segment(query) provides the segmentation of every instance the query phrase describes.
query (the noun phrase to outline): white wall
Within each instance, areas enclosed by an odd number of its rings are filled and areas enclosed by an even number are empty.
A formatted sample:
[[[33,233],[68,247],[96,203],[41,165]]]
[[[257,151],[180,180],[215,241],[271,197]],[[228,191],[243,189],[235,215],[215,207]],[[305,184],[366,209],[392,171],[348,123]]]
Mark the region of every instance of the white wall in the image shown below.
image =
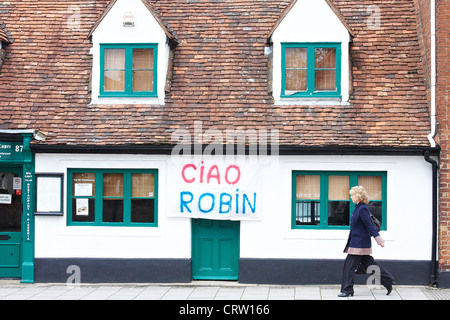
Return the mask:
[[[342,43],[341,48],[342,57],[341,66],[341,86],[342,102],[347,102],[349,98],[349,47],[350,35],[348,31],[325,1],[321,0],[299,0],[290,11],[273,33],[272,37],[273,47],[273,95],[276,103],[295,103],[295,99],[280,99],[281,89],[281,42],[337,42]]]
[[[169,47],[166,43],[166,35],[161,27],[146,7],[141,0],[118,0],[93,33],[92,38],[93,45],[92,49],[93,59],[92,86],[92,103],[125,104],[144,103],[163,104],[165,94],[164,89],[167,72],[169,52]],[[99,99],[100,81],[100,44],[113,44],[115,43],[119,44],[126,43],[131,43],[135,44],[144,43],[158,43],[158,62],[157,66],[158,74],[158,98],[115,98],[111,99],[105,98]],[[125,12],[132,12],[134,16],[135,27],[123,27],[123,16]]]
[[[386,242],[385,248],[379,248],[373,240],[374,256],[380,259],[407,260],[429,260],[431,256],[431,207],[432,203],[431,184],[431,166],[420,157],[406,156],[393,157],[381,156],[285,156],[276,159],[269,173],[265,173],[263,179],[263,217],[261,221],[241,221],[240,252],[242,258],[336,259],[345,258],[343,251],[348,235],[347,230],[291,230],[291,182],[293,170],[368,171],[387,171],[387,231],[380,231]],[[67,179],[67,168],[150,168],[159,170],[158,228],[114,227],[67,226],[66,212],[64,216],[36,216],[35,247],[36,258],[80,257],[105,258],[191,258],[191,219],[168,217],[167,209],[169,201],[173,201],[172,195],[168,194],[170,172],[179,169],[169,156],[139,155],[88,155],[66,154],[36,154],[36,173],[54,173],[59,172],[65,174],[64,193],[64,207],[66,211]]]
[[[331,230],[291,229],[291,180],[293,170],[368,171],[387,171],[387,231],[380,231],[381,236],[386,240],[386,248],[380,248],[372,238],[372,246],[375,257],[380,259],[407,260],[429,260],[431,256],[431,219],[432,195],[431,166],[420,157],[330,156],[304,156],[302,157],[285,157],[280,160],[279,170],[271,178],[264,181],[264,217],[262,222],[241,222],[241,257],[264,258],[319,259],[333,259],[346,258],[343,252],[348,236],[348,230]]]

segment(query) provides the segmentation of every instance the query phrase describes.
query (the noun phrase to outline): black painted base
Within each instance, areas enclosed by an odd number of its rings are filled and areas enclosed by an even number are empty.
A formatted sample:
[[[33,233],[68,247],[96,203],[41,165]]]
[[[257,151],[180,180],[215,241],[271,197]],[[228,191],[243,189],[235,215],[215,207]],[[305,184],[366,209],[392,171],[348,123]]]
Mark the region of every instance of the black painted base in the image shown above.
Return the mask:
[[[45,282],[64,283],[68,282],[73,283],[78,275],[74,274],[79,271],[79,279],[81,283],[187,283],[191,282],[191,259],[96,259],[76,258],[54,259],[45,259],[37,258],[35,261],[35,282]]]
[[[35,262],[35,282],[73,283],[78,278],[81,283],[190,283],[192,279],[191,259],[102,259],[68,258],[63,259],[37,258]],[[239,263],[239,283],[301,285],[340,284],[343,260],[311,260],[289,259],[258,259],[240,258]],[[428,285],[430,281],[430,261],[423,261],[377,260],[379,264],[383,265],[390,273],[394,275],[396,284],[401,285]],[[370,275],[357,275],[355,283],[364,285]],[[444,283],[450,284],[450,272],[440,274]]]
[[[289,285],[300,284],[340,284],[342,269],[344,262],[343,260],[303,260],[281,259],[240,259],[240,263],[239,282],[244,283],[273,284],[285,284]],[[387,269],[395,278],[395,283],[399,285],[429,285],[430,261],[375,260],[381,265]],[[364,274],[355,276],[355,284],[366,284],[369,274],[365,275]]]

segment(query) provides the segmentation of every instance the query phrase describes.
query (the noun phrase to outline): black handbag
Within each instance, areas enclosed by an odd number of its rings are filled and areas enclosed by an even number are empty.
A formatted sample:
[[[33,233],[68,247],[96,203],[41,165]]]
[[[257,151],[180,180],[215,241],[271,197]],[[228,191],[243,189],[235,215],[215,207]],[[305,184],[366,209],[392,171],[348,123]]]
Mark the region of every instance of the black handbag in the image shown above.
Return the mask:
[[[372,222],[377,230],[379,232],[381,229],[381,222],[371,213],[370,212],[370,217],[372,221]]]

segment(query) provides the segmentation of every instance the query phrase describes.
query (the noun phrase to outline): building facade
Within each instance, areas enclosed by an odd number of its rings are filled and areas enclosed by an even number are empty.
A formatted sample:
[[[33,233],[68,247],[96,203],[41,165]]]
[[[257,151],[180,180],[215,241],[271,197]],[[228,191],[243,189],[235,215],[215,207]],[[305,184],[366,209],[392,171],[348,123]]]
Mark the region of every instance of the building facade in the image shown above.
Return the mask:
[[[8,33],[6,53],[0,76],[1,108],[0,138],[5,148],[16,147],[12,143],[26,134],[30,143],[16,144],[29,149],[33,165],[28,195],[17,199],[34,214],[22,209],[18,239],[6,229],[0,235],[11,236],[17,251],[16,275],[24,281],[65,282],[76,276],[83,282],[189,282],[194,279],[231,280],[247,283],[339,283],[353,205],[347,193],[352,186],[363,185],[369,190],[371,212],[382,222],[381,235],[386,241],[386,248],[373,247],[374,254],[395,276],[398,284],[431,284],[446,276],[443,237],[437,248],[437,173],[440,148],[433,138],[431,79],[427,49],[433,47],[426,24],[427,8],[422,1],[389,1],[374,5],[372,1],[336,0],[185,1],[107,0],[58,2],[11,1],[2,8],[2,20]],[[5,200],[0,210],[13,210],[8,198],[18,191],[8,184],[18,163],[13,163],[10,156],[0,169],[5,175]],[[438,251],[441,269],[437,270]]]

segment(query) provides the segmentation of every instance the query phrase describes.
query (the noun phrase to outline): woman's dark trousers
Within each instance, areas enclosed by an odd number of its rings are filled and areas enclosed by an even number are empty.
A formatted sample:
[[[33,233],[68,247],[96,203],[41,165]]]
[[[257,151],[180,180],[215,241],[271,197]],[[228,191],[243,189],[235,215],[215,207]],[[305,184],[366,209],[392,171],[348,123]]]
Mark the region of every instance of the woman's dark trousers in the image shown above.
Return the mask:
[[[378,266],[380,270],[380,280],[381,284],[385,287],[392,285],[394,278],[390,273],[381,266],[376,263],[372,256],[368,255],[354,255],[348,254],[343,267],[342,279],[341,292],[350,294],[354,292],[353,289],[355,273],[356,269],[361,262],[362,266],[362,270],[366,270],[369,266],[374,265]]]

